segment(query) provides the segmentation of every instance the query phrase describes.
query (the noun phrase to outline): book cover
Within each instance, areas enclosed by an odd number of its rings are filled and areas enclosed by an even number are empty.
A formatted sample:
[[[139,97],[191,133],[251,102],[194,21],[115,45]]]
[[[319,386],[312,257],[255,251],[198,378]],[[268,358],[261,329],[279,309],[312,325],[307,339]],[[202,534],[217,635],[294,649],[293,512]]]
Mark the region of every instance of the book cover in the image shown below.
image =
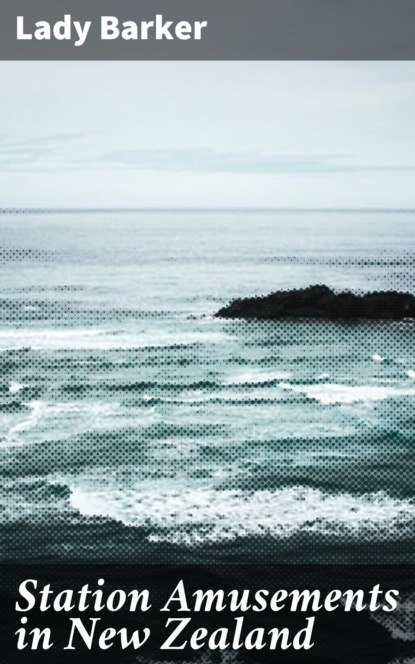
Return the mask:
[[[165,2],[17,0],[0,8],[0,590],[2,662],[224,663],[409,664],[414,661],[414,494],[415,302],[414,257],[415,224],[414,151],[415,75],[413,34],[414,8],[407,1],[357,2],[206,0]]]

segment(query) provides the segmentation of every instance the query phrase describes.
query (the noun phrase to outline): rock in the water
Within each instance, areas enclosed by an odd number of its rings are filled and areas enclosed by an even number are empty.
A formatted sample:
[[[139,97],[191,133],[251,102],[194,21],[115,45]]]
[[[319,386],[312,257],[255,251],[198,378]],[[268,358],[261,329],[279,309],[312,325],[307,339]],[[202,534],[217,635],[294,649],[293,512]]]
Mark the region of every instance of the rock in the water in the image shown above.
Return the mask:
[[[216,313],[216,317],[250,319],[310,318],[374,319],[378,320],[383,319],[397,320],[415,317],[415,297],[411,294],[393,291],[387,292],[373,292],[362,295],[357,295],[350,292],[344,292],[336,293],[325,285],[315,285],[304,289],[281,291],[277,291],[262,297],[236,299]]]

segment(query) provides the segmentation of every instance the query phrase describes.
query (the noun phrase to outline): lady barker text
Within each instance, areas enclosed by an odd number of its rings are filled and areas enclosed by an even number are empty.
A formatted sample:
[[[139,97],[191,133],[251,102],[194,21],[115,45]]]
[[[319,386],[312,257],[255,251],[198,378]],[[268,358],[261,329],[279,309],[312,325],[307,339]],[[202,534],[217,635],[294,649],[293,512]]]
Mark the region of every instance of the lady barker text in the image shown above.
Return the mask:
[[[188,21],[184,20],[178,21],[165,20],[162,14],[156,14],[152,20],[146,20],[136,21],[130,20],[122,22],[115,16],[102,16],[100,22],[100,38],[107,41],[120,39],[128,41],[147,40],[201,40],[204,31],[208,25],[208,21]],[[54,23],[43,20],[28,24],[24,16],[17,16],[16,40],[46,40],[69,41],[78,47],[84,45],[92,28],[92,21],[75,21],[70,14],[66,14],[63,19]]]

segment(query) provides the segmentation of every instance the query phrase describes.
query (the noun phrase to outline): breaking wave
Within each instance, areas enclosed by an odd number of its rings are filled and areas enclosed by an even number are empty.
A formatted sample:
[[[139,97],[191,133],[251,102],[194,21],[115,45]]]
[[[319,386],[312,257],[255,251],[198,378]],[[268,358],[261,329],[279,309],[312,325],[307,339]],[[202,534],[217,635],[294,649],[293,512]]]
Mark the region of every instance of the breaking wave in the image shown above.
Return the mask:
[[[159,331],[145,332],[86,327],[66,329],[49,328],[5,329],[0,330],[0,350],[4,351],[28,348],[35,350],[93,350],[132,349],[158,347],[185,346],[197,343],[217,343],[225,341],[230,336],[217,332],[179,332]]]
[[[71,487],[70,505],[84,516],[93,517],[109,517],[127,526],[150,527],[149,540],[191,545],[227,542],[240,538],[255,537],[289,538],[300,533],[344,537],[366,537],[380,541],[392,538],[409,536],[415,524],[415,503],[410,499],[395,499],[382,492],[358,496],[343,493],[335,494],[324,493],[320,490],[297,486],[275,490],[263,490],[250,493],[239,490],[218,490],[202,488],[165,488],[158,486],[151,491],[138,488],[112,490],[107,488],[98,490]]]
[[[415,397],[415,387],[409,387],[377,386],[351,386],[339,384],[297,385],[281,382],[279,385],[282,389],[304,395],[309,398],[317,401],[324,405],[341,404],[350,404],[358,402],[366,402],[381,401],[389,398],[406,397]]]

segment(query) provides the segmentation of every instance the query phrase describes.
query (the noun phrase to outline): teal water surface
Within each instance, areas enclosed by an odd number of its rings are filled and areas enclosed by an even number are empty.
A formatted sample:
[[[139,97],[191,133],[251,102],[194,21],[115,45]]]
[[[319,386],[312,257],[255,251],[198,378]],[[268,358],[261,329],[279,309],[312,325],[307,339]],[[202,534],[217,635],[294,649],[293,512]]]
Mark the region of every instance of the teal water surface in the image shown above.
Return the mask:
[[[224,321],[211,315],[231,298],[318,283],[357,291],[398,289],[415,293],[413,241],[415,212],[383,212],[92,212],[2,216],[0,247],[0,488],[4,559],[18,560],[30,554],[37,560],[84,559],[109,554],[122,561],[134,545],[134,556],[200,556],[248,561],[260,552],[309,560],[411,560],[415,512],[413,484],[415,372],[414,321],[389,322],[293,321],[260,322]]]

